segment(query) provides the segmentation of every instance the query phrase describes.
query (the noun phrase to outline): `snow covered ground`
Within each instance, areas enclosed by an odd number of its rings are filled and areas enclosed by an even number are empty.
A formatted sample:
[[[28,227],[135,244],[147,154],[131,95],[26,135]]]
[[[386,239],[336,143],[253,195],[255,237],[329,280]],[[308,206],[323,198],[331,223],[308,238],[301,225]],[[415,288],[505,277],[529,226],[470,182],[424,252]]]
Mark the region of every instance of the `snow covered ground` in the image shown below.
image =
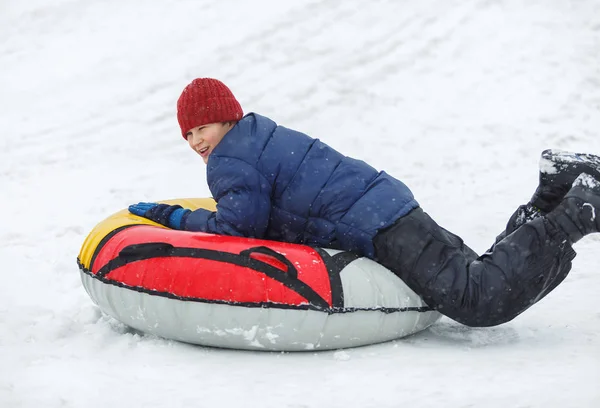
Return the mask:
[[[600,237],[588,237],[577,245],[578,255],[571,274],[557,290],[514,321],[494,328],[470,329],[445,319],[420,334],[390,343],[338,351],[300,354],[239,352],[197,347],[135,333],[99,312],[82,288],[75,259],[86,234],[100,220],[133,202],[208,195],[204,165],[181,138],[175,117],[175,102],[184,86],[194,77],[215,76],[229,85],[246,110],[266,114],[282,124],[303,131],[404,180],[429,214],[480,252],[486,250],[516,206],[527,200],[536,186],[539,152],[548,147],[600,153],[600,2],[593,0],[475,1],[443,0],[253,1],[32,0],[0,2],[0,277],[0,407],[8,407],[421,407],[600,407]]]

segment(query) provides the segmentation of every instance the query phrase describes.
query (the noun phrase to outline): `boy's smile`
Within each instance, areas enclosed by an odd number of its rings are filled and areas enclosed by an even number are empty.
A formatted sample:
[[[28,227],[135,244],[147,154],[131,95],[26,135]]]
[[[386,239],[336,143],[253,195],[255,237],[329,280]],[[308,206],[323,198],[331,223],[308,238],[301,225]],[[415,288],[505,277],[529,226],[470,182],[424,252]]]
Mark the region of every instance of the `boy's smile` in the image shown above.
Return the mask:
[[[209,156],[214,149],[223,138],[228,131],[233,127],[233,123],[228,122],[226,123],[214,123],[203,125],[190,129],[186,134],[187,140],[190,147],[200,155],[205,163],[206,165]]]

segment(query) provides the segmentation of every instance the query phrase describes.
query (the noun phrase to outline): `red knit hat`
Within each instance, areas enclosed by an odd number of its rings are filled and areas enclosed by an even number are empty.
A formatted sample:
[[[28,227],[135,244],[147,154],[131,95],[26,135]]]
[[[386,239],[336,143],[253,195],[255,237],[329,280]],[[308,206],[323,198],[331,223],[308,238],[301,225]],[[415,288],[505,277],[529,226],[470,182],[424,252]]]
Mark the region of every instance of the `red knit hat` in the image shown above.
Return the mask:
[[[242,118],[243,114],[242,108],[228,87],[219,80],[210,78],[197,78],[187,85],[180,96],[177,103],[177,116],[183,137],[187,140],[186,133],[192,128],[211,123],[215,123],[231,121],[237,121]]]

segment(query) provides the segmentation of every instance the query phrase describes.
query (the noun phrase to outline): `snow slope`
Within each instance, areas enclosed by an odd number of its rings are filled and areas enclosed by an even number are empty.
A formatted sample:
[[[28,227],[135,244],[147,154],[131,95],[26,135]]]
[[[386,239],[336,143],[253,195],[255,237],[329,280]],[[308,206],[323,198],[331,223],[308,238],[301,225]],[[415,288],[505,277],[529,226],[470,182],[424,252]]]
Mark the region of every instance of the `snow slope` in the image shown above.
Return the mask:
[[[478,252],[487,249],[516,206],[527,200],[536,186],[539,152],[548,147],[600,153],[600,3],[594,0],[474,1],[442,0],[306,1],[158,1],[8,0],[0,3],[0,215],[0,407],[378,407],[600,407],[600,237],[588,237],[577,245],[578,254],[571,274],[557,290],[514,321],[494,328],[470,329],[445,319],[420,334],[390,343],[333,352],[292,354],[238,352],[197,347],[135,333],[99,312],[81,286],[75,259],[84,237],[98,221],[133,202],[208,195],[203,164],[179,137],[174,104],[184,86],[196,76],[218,77],[229,85],[246,110],[263,113],[285,125],[303,131],[400,178],[412,189],[422,206],[442,225],[460,235]]]

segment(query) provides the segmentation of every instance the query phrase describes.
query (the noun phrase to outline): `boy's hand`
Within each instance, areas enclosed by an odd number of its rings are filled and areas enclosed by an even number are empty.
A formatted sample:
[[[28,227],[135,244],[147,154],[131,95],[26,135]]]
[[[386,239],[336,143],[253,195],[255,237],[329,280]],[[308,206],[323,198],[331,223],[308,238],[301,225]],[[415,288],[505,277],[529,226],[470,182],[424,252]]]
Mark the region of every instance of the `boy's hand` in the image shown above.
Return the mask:
[[[158,205],[157,203],[139,202],[138,204],[130,205],[128,208],[129,212],[136,215],[140,216],[145,217],[145,213],[149,210]]]
[[[129,210],[132,214],[147,218],[153,221],[173,229],[177,229],[178,230],[183,229],[184,222],[191,210],[182,208],[180,205],[174,205],[140,202],[140,203],[129,206]]]

